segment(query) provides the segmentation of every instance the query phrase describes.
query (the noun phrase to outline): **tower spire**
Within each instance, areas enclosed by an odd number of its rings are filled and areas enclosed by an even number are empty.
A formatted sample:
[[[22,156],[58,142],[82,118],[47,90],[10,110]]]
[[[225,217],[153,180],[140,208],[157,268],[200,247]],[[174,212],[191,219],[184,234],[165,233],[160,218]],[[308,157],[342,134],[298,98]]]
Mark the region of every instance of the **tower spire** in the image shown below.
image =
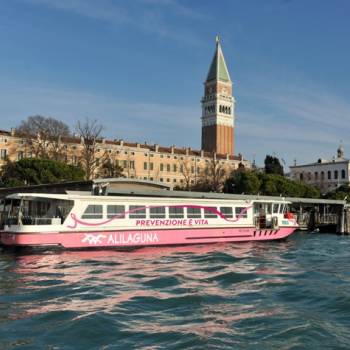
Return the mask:
[[[234,109],[235,101],[232,95],[232,84],[221,47],[219,35],[216,35],[216,48],[205,83],[205,91],[202,100],[202,149],[205,151],[233,155],[234,153]]]

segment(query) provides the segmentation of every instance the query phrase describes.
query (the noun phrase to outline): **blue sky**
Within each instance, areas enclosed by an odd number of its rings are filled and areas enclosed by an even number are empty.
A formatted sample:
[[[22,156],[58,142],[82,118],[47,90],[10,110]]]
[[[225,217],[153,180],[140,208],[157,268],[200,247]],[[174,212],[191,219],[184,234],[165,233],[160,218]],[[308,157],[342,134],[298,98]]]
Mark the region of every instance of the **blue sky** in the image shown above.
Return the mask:
[[[234,85],[234,95],[236,99],[236,153],[240,152],[249,160],[255,159],[261,165],[266,154],[274,154],[290,165],[296,157],[298,164],[333,157],[341,139],[344,145],[346,157],[350,155],[350,75],[349,71],[350,53],[350,2],[346,0],[321,1],[317,0],[201,0],[119,0],[0,0],[0,129],[7,129],[18,124],[29,115],[40,114],[63,120],[73,128],[78,119],[96,118],[105,126],[104,135],[110,138],[121,138],[125,140],[200,148],[201,113],[200,102],[203,92],[203,85],[214,51],[216,33],[221,34],[223,50]]]

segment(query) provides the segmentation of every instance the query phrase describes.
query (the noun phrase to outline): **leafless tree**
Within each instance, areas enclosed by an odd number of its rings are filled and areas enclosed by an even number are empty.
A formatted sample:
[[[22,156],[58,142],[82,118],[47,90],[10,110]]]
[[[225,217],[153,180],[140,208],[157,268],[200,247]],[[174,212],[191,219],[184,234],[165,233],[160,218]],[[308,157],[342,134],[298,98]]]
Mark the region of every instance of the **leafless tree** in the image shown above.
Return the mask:
[[[100,166],[100,160],[103,163],[107,156],[107,152],[104,152],[101,157],[97,157],[98,150],[101,142],[101,134],[104,127],[95,120],[91,120],[87,118],[84,122],[78,121],[76,125],[76,132],[80,135],[83,147],[80,162],[85,172],[86,179],[93,179],[96,169]]]
[[[179,167],[180,171],[184,178],[185,186],[184,190],[189,190],[191,186],[191,181],[193,177],[192,168],[193,166],[189,158],[180,158],[178,162],[179,162]]]
[[[63,145],[61,142],[61,137],[70,136],[70,131],[68,126],[63,122],[51,117],[46,117],[39,115],[30,116],[25,120],[22,121],[16,131],[18,135],[20,135],[26,140],[27,144],[36,157],[47,158],[52,158],[56,160],[62,160],[63,156]]]
[[[226,171],[224,166],[217,157],[215,153],[212,153],[209,161],[206,167],[202,171],[200,175],[200,179],[194,189],[196,190],[200,190],[216,192],[221,192],[224,182],[226,178]]]

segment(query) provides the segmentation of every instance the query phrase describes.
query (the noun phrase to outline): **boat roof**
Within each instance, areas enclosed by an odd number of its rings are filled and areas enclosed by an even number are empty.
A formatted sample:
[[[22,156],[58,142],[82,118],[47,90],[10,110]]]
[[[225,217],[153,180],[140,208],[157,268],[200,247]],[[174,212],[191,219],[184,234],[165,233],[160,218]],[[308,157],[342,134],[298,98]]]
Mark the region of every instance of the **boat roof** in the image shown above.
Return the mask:
[[[135,190],[109,189],[105,195],[93,195],[90,193],[78,191],[69,191],[68,194],[57,194],[35,193],[20,193],[12,194],[6,197],[15,199],[26,198],[41,198],[69,200],[80,199],[92,199],[101,200],[106,199],[109,201],[116,197],[122,197],[126,200],[131,200],[137,197],[144,199],[152,197],[154,199],[179,199],[210,200],[224,200],[247,201],[272,202],[287,202],[297,204],[314,204],[345,205],[347,201],[341,200],[318,199],[310,198],[299,198],[293,197],[271,196],[250,195],[238,194],[233,194],[206,192],[176,191],[152,190]]]
[[[175,191],[166,191],[162,190],[156,191],[123,191],[119,190],[114,193],[109,193],[106,195],[93,195],[85,192],[75,191],[71,191],[67,194],[57,194],[35,193],[18,193],[9,195],[5,198],[13,199],[30,198],[62,199],[60,200],[88,199],[111,201],[117,197],[123,197],[126,201],[138,198],[144,200],[149,198],[163,200],[169,199],[173,200],[192,199],[197,201],[204,200],[212,200],[210,201],[219,200],[249,201],[272,202],[286,202],[286,199],[282,197],[254,196],[250,195],[239,195],[229,194],[211,193],[197,192]]]

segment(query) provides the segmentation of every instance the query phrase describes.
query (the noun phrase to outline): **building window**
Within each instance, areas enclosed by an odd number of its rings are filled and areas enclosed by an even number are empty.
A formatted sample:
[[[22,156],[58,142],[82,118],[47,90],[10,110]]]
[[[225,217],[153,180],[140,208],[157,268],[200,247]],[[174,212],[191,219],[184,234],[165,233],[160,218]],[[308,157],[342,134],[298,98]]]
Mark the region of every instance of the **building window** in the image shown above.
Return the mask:
[[[130,161],[130,169],[135,169],[135,161]]]
[[[5,149],[1,149],[0,157],[3,161],[4,160],[7,158],[7,150]]]
[[[182,172],[183,174],[184,170],[183,165],[180,165],[180,170],[179,168],[181,174]]]
[[[193,175],[195,171],[195,167],[193,166],[191,166],[191,172]]]
[[[170,182],[170,179],[168,177],[166,181],[169,182]]]
[[[153,162],[151,162],[150,165],[150,170],[152,171],[154,166]]]
[[[20,160],[24,158],[24,152],[23,151],[19,151],[18,154],[18,160]]]
[[[315,172],[314,175],[316,182],[318,179],[318,172]]]
[[[341,178],[344,179],[346,178],[346,173],[344,169],[341,171]]]
[[[164,181],[163,178],[160,178],[160,182],[163,182]]]
[[[173,164],[173,172],[176,172],[177,170],[177,165],[175,164]]]
[[[160,165],[160,171],[164,171],[164,165],[162,162]]]
[[[334,172],[334,179],[338,179],[338,172],[336,169]]]
[[[327,172],[328,178],[329,181],[331,178],[331,171],[329,171]]]
[[[147,162],[144,162],[144,170],[147,170],[148,166],[147,168]]]
[[[170,164],[167,164],[167,172],[170,172]]]
[[[324,178],[324,171],[321,171],[321,179],[323,182]]]
[[[300,181],[303,181],[303,173],[300,173]]]

